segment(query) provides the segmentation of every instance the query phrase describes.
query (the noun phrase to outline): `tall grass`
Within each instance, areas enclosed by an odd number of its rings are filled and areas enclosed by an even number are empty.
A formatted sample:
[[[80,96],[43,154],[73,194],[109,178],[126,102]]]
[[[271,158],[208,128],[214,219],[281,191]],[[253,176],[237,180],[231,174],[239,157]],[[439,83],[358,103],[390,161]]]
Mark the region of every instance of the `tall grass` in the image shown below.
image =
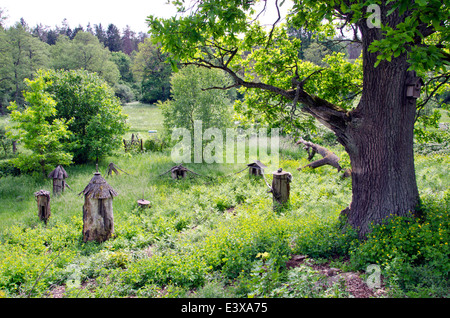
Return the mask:
[[[144,104],[137,102],[127,103],[123,108],[123,112],[129,116],[127,121],[130,126],[130,130],[128,132],[124,137],[126,139],[130,139],[132,134],[139,134],[140,137],[144,139],[148,139],[149,135],[148,130],[157,130],[159,135],[163,128],[162,121],[163,123],[163,118],[160,109],[155,105]]]
[[[115,234],[112,239],[101,244],[92,243],[84,244],[81,240],[83,195],[78,195],[91,179],[96,168],[94,164],[67,167],[69,188],[61,196],[52,196],[50,201],[52,214],[46,226],[39,221],[33,193],[41,189],[52,190],[52,180],[35,178],[25,175],[0,178],[0,293],[11,297],[29,295],[36,297],[48,296],[54,286],[64,286],[67,297],[123,296],[158,297],[163,289],[172,296],[185,296],[197,288],[204,293],[208,286],[224,287],[232,282],[236,289],[216,293],[229,296],[246,296],[252,288],[261,283],[258,277],[266,274],[259,255],[265,254],[272,267],[271,287],[282,286],[284,266],[291,253],[327,258],[346,255],[351,250],[359,255],[354,257],[360,267],[374,255],[386,255],[373,240],[360,248],[351,233],[341,233],[338,220],[340,212],[351,201],[351,180],[341,178],[334,168],[326,166],[314,170],[308,169],[296,170],[308,163],[306,151],[283,141],[280,159],[269,156],[265,161],[267,182],[271,183],[271,172],[280,168],[293,174],[290,202],[284,209],[274,211],[272,196],[262,178],[250,176],[247,170],[234,175],[255,158],[249,158],[245,163],[227,164],[184,164],[199,175],[188,174],[186,179],[172,180],[170,174],[160,175],[176,164],[171,161],[170,151],[127,154],[121,152],[100,162],[99,170],[109,183],[119,194],[113,201]],[[421,195],[426,198],[447,200],[450,180],[450,158],[441,155],[429,156],[417,155],[416,160],[416,173]],[[130,120],[136,127],[134,132],[144,132],[149,126],[140,123],[143,118],[156,118],[158,109],[137,105],[136,109],[129,108]],[[111,161],[126,172],[106,177],[107,166]],[[343,167],[349,165],[348,159],[340,146],[333,146],[332,150],[341,157]],[[151,208],[143,210],[137,207],[137,200],[143,197],[151,202]],[[416,226],[413,233],[431,235]],[[96,282],[83,290],[81,283],[87,284]],[[426,243],[433,241],[428,235]]]

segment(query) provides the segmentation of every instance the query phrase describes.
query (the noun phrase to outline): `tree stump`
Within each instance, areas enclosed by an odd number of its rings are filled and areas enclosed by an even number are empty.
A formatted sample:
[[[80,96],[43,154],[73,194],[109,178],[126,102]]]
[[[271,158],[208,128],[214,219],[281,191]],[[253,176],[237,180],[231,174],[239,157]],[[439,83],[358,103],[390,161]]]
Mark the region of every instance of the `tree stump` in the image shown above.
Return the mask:
[[[272,184],[271,191],[273,195],[273,204],[274,210],[281,206],[285,205],[289,201],[290,191],[290,182],[292,181],[292,177],[291,173],[284,171],[280,168],[275,172],[273,172],[273,179]]]
[[[51,215],[50,202],[50,191],[41,190],[39,191],[34,193],[34,194],[36,198],[38,209],[38,215],[40,220],[47,224],[47,222]]]

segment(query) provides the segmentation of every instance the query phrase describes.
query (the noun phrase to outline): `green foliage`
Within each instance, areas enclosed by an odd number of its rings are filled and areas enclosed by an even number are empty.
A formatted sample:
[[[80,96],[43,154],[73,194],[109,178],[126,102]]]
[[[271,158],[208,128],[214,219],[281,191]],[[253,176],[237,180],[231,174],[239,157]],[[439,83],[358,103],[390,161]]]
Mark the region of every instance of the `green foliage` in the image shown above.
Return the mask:
[[[132,67],[132,73],[137,82],[141,83],[141,101],[145,103],[154,103],[159,100],[164,101],[168,99],[170,95],[170,81],[171,69],[169,64],[165,63],[167,55],[162,53],[160,49],[149,39],[145,39],[144,42],[139,44],[137,53],[134,57]]]
[[[119,70],[120,74],[120,80],[124,82],[131,83],[133,82],[132,66],[132,62],[131,57],[126,54],[122,52],[112,52],[111,55],[111,59],[117,66]]]
[[[160,43],[163,52],[170,53],[170,61],[175,69],[178,62],[191,63],[209,68],[223,68],[243,79],[235,83],[247,88],[240,88],[245,100],[235,104],[238,120],[248,123],[269,123],[273,127],[283,127],[286,134],[312,127],[313,122],[301,120],[300,106],[281,95],[291,89],[296,89],[293,80],[302,81],[302,89],[311,96],[321,97],[342,110],[349,110],[356,106],[356,96],[362,92],[362,58],[366,63],[366,69],[378,66],[381,61],[385,65],[397,58],[407,59],[411,66],[425,81],[427,96],[420,100],[418,105],[436,93],[443,93],[444,88],[448,89],[448,81],[449,49],[448,42],[449,32],[446,24],[449,18],[449,8],[441,1],[388,1],[384,3],[375,0],[363,1],[293,1],[284,26],[274,16],[272,29],[261,25],[256,17],[262,13],[254,1],[239,1],[204,0],[187,7],[185,1],[172,2],[182,14],[174,18],[166,19],[149,16],[148,21],[155,43]],[[337,38],[339,30],[353,31],[356,38],[358,31],[372,32],[370,43],[363,44],[369,52],[377,54],[373,60],[371,53],[351,63],[338,54],[326,54],[317,44],[311,45],[312,38],[320,42]],[[374,6],[380,10],[379,27],[371,28],[367,24],[374,19],[372,10]],[[286,2],[280,1],[278,6],[283,7]],[[305,51],[304,46],[308,46],[309,53]],[[317,60],[322,55],[324,60]]]
[[[52,198],[52,215],[46,226],[37,218],[34,198],[28,194],[51,186],[51,181],[33,178],[27,175],[2,177],[0,184],[0,297],[51,297],[58,291],[64,292],[63,297],[339,297],[351,297],[341,280],[331,285],[320,272],[311,268],[313,259],[332,262],[334,267],[365,271],[367,264],[379,264],[390,297],[448,297],[448,269],[449,213],[449,158],[442,155],[416,156],[417,180],[421,192],[423,216],[421,220],[396,219],[374,228],[375,238],[369,237],[364,241],[357,241],[352,231],[342,231],[339,212],[347,206],[351,193],[351,181],[340,177],[334,168],[324,166],[317,169],[295,170],[308,162],[306,152],[292,145],[282,147],[280,167],[293,173],[290,203],[283,211],[273,212],[272,199],[262,179],[248,176],[247,172],[229,176],[243,167],[239,165],[199,164],[188,167],[210,179],[194,176],[181,180],[173,180],[168,176],[157,177],[174,164],[166,152],[149,152],[128,156],[114,156],[99,162],[99,171],[103,172],[111,161],[129,173],[107,177],[107,181],[120,195],[114,199],[114,237],[102,244],[82,242],[82,202],[77,194],[84,188],[95,170],[93,165],[72,165],[67,168],[69,184],[74,191],[67,191],[61,196]],[[140,119],[146,111],[152,119],[158,116],[159,108],[141,105],[129,114]],[[286,262],[293,254],[307,255],[305,262],[297,268],[286,268]],[[150,209],[139,209],[136,203],[144,191],[145,198],[151,201]],[[341,157],[344,165],[349,163],[341,147],[334,145],[329,148]],[[271,182],[270,172],[279,168],[271,166],[266,171],[266,178]],[[140,123],[134,117],[132,123]]]
[[[216,234],[206,238],[202,247],[205,258],[211,269],[215,270],[220,269],[223,274],[229,278],[237,278],[241,273],[250,271],[258,254],[266,251],[271,254],[276,266],[282,267],[287,260],[290,251],[288,238],[286,235],[284,225],[278,220],[270,216],[266,217],[257,215],[250,215],[246,217],[239,218],[230,224],[223,224],[227,227],[222,226],[218,228]],[[265,224],[265,227],[261,227],[260,224]]]
[[[163,151],[168,146],[169,142],[165,137],[156,137],[148,139],[144,143],[144,147],[146,151],[148,151],[155,152],[153,151],[159,152]]]
[[[114,87],[115,95],[119,98],[122,103],[123,104],[131,102],[135,100],[135,95],[132,88],[128,85],[124,84],[116,84]]]
[[[440,45],[449,35],[448,29],[442,21],[447,21],[449,17],[449,12],[447,7],[440,1],[421,1],[418,0],[411,3],[407,1],[398,1],[393,3],[388,13],[389,15],[397,10],[401,14],[409,11],[410,15],[405,18],[403,22],[393,26],[385,24],[381,26],[385,37],[381,40],[374,41],[371,46],[371,52],[381,52],[377,57],[377,65],[383,60],[391,61],[392,57],[396,58],[401,54],[406,52],[411,48],[408,55],[411,68],[420,71],[439,70],[446,71],[446,67],[449,63],[443,56],[449,48],[444,46]],[[420,25],[425,24],[433,31],[425,35]],[[422,38],[422,43],[427,45],[417,45],[417,37]]]
[[[2,95],[0,102],[1,106],[6,106],[10,100],[15,101],[21,106],[24,101],[21,92],[25,87],[24,78],[31,78],[37,69],[47,67],[49,63],[49,46],[31,35],[25,27],[18,23],[7,29],[0,28],[0,92]],[[0,114],[2,111],[0,105]]]
[[[231,113],[231,101],[226,91],[220,90],[204,90],[213,87],[227,87],[230,83],[229,79],[221,70],[211,70],[200,68],[193,66],[187,66],[176,73],[171,77],[172,95],[172,100],[159,104],[164,118],[164,127],[170,133],[175,128],[185,128],[193,132],[194,130],[194,121],[198,120],[202,121],[202,133],[208,128],[214,128],[223,129],[230,125]]]
[[[198,2],[191,14],[174,19],[162,19],[150,16],[148,20],[155,43],[160,42],[163,52],[170,52],[170,60],[175,68],[178,61],[211,68],[225,68],[238,75],[247,83],[263,83],[276,89],[264,89],[256,84],[247,88],[241,88],[240,93],[244,95],[244,100],[236,103],[235,109],[238,114],[237,119],[246,123],[259,123],[268,124],[272,127],[282,127],[287,134],[315,123],[302,121],[299,115],[300,105],[292,105],[292,100],[282,96],[277,88],[286,91],[297,88],[292,81],[295,77],[299,82],[308,77],[303,89],[322,98],[330,98],[330,102],[346,109],[351,109],[356,95],[361,91],[362,77],[362,64],[359,59],[354,63],[347,62],[343,54],[331,54],[328,59],[318,62],[319,66],[309,61],[297,59],[303,48],[299,38],[290,36],[286,25],[279,24],[269,29],[253,19],[257,14],[257,9],[253,7],[254,2],[240,1],[227,2],[214,0]],[[174,2],[180,11],[185,11],[184,2]],[[314,4],[308,1],[308,6],[314,7]],[[309,21],[300,26],[310,25]],[[292,20],[289,26],[296,25]],[[309,53],[315,52],[312,47]]]
[[[1,157],[8,157],[8,154],[12,153],[12,143],[13,143],[12,139],[11,139],[6,136],[6,132],[5,128],[1,127],[0,128],[0,143],[1,149],[3,152],[3,156]]]
[[[20,170],[14,166],[12,162],[9,160],[3,160],[1,161],[0,162],[0,177],[7,176],[7,175],[16,176],[20,175]]]
[[[18,110],[16,103],[14,101],[9,108],[11,111],[11,121],[16,124],[8,129],[8,136],[17,140],[23,143],[24,148],[31,151],[31,153],[25,152],[20,154],[10,161],[21,171],[41,171],[45,178],[47,172],[55,166],[59,164],[64,165],[70,164],[72,159],[71,155],[63,150],[63,146],[62,141],[70,136],[67,126],[71,122],[64,119],[50,119],[56,115],[56,102],[47,91],[48,83],[43,78],[48,74],[42,71],[37,74],[39,75],[35,81],[26,80],[27,86],[27,90],[24,95],[26,101],[29,105],[22,112]]]
[[[82,69],[91,72],[95,72],[111,85],[117,83],[121,74],[115,62],[114,64],[110,51],[101,44],[96,36],[88,32],[79,31],[72,41],[67,36],[59,36],[56,44],[51,47],[52,63],[52,68],[56,70],[75,70]]]
[[[16,295],[36,297],[42,296],[47,292],[50,284],[58,280],[58,273],[73,260],[76,254],[74,253],[73,246],[77,244],[79,228],[68,224],[65,224],[52,229],[45,229],[40,226],[34,229],[29,228],[13,227],[2,233],[2,240],[0,246],[0,252],[2,259],[0,266],[0,289],[6,289],[11,293]]]
[[[445,191],[442,197],[435,196],[428,198],[423,204],[423,211],[424,215],[420,218],[392,217],[382,224],[375,226],[366,241],[352,247],[349,253],[354,267],[362,269],[369,264],[379,264],[386,274],[388,287],[389,285],[394,295],[405,293],[410,296],[433,296],[437,297],[448,296],[450,265],[449,257],[450,249],[449,245],[450,239],[450,191]]]
[[[76,71],[51,71],[43,75],[43,79],[47,84],[46,91],[53,95],[56,102],[56,113],[53,117],[68,120],[72,119],[67,128],[72,132],[70,143],[65,144],[65,149],[74,154],[74,162],[82,163],[93,159],[97,159],[110,154],[121,145],[121,138],[127,128],[126,121],[126,115],[122,114],[122,106],[112,90],[105,81],[95,74],[82,70]]]
[[[305,219],[298,228],[294,230],[295,238],[293,241],[294,246],[293,251],[298,254],[305,254],[315,258],[327,258],[335,256],[342,256],[347,254],[352,244],[357,238],[356,232],[351,229],[344,231],[341,224],[335,220],[328,220],[316,215]]]

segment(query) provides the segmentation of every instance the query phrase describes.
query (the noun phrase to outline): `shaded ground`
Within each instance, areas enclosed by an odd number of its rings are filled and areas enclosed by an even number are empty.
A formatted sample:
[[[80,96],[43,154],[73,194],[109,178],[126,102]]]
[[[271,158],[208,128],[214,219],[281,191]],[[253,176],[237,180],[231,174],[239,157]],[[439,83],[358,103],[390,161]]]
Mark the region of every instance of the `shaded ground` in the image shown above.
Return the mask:
[[[381,288],[377,290],[373,290],[369,288],[365,281],[361,277],[361,273],[357,272],[343,272],[339,269],[330,267],[329,262],[324,264],[313,264],[308,263],[307,265],[311,267],[313,270],[318,271],[320,275],[326,276],[329,286],[343,278],[345,281],[346,290],[354,297],[357,298],[366,298],[383,297],[385,294],[384,286],[381,283]],[[305,263],[307,257],[304,255],[293,255],[290,260],[286,263],[288,269],[291,268],[297,267]]]

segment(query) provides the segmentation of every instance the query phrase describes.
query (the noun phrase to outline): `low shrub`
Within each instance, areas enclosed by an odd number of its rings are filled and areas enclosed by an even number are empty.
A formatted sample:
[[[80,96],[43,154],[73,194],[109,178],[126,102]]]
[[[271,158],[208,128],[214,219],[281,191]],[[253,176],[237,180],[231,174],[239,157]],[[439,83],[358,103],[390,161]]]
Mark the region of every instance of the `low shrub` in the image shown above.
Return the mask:
[[[11,176],[16,176],[20,175],[20,170],[13,165],[10,160],[1,160],[0,163],[0,178],[6,176],[10,175]]]
[[[180,253],[176,251],[167,251],[169,252],[156,254],[149,258],[143,258],[132,263],[123,274],[124,282],[137,290],[147,285],[157,284],[158,286],[171,285],[192,288],[203,285],[207,271],[205,264],[195,254],[189,253]]]
[[[293,254],[304,254],[314,258],[327,258],[337,256],[343,256],[347,254],[353,242],[357,241],[357,232],[348,227],[344,229],[342,221],[334,219],[323,218],[317,215],[311,215],[313,216],[303,218],[297,228],[293,230],[294,234],[293,239]]]
[[[169,141],[164,137],[155,137],[145,140],[144,145],[145,151],[156,152],[161,152],[166,148],[169,146]]]
[[[450,287],[450,260],[448,256],[450,252],[450,191],[445,191],[443,197],[432,196],[425,198],[422,209],[424,214],[422,218],[403,217],[391,217],[381,224],[373,226],[373,229],[366,241],[354,244],[349,252],[351,265],[355,270],[364,269],[370,264],[378,264],[386,277],[386,282],[395,295],[420,295],[427,294],[439,297],[448,294],[448,287]]]
[[[224,276],[231,279],[237,277],[244,272],[249,273],[258,254],[259,253],[268,252],[277,266],[282,267],[284,266],[291,252],[289,244],[289,235],[283,222],[271,215],[263,216],[255,214],[249,214],[220,224],[213,234],[209,236],[204,240],[199,248],[201,249],[207,264],[211,270],[220,270]]]

